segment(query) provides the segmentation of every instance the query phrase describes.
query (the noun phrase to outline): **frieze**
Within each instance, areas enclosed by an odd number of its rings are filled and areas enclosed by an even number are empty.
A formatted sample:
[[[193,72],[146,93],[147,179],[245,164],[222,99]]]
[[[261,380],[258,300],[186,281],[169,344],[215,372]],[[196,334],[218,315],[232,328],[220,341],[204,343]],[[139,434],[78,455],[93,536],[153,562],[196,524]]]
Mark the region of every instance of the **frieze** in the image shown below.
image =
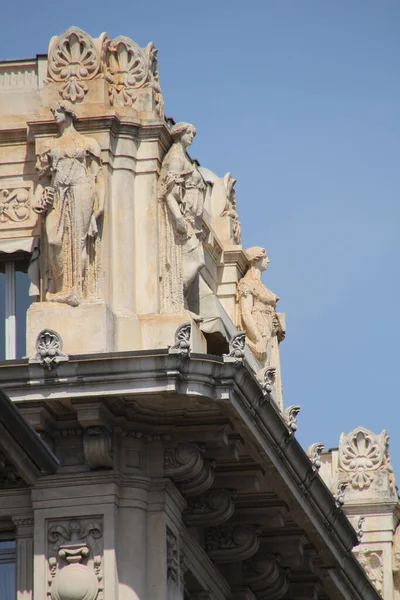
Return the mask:
[[[9,223],[20,223],[29,219],[31,212],[31,194],[29,188],[20,188],[14,188],[0,189],[0,229],[2,224]]]

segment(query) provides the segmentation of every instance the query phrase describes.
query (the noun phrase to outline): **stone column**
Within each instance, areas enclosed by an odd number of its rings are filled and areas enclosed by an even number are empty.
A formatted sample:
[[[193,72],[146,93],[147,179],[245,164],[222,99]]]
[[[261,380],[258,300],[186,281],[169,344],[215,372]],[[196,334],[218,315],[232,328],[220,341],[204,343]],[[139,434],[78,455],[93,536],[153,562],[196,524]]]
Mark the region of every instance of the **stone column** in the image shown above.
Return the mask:
[[[16,538],[17,544],[16,551],[17,573],[17,600],[32,600],[33,594],[33,516],[19,516],[13,518],[13,522],[16,528]]]

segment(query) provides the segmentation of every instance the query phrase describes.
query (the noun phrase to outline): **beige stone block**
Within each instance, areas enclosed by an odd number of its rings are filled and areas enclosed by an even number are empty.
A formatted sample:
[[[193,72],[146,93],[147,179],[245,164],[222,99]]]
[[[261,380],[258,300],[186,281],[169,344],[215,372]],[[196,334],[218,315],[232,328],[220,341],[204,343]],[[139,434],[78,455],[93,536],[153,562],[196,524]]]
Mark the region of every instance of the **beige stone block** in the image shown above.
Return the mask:
[[[192,325],[191,334],[191,352],[207,353],[207,345],[206,340],[197,323],[191,317],[189,311],[182,312],[184,313],[144,315],[140,316],[142,344],[142,349],[159,349],[166,348],[173,345],[175,341],[175,333],[178,327],[184,323],[190,321]]]
[[[48,302],[41,302],[30,305],[27,315],[27,353],[31,358],[36,352],[35,345],[38,334],[44,329],[48,328],[54,330],[60,335],[63,342],[63,354],[79,354],[114,351],[114,316],[105,303],[85,303],[76,307]]]

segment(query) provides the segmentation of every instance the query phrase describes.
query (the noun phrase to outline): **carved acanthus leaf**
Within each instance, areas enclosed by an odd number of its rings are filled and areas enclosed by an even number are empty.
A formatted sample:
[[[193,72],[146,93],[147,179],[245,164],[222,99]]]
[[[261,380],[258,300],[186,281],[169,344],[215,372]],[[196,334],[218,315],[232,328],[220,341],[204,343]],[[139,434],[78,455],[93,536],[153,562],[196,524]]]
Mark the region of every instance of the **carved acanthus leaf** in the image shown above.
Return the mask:
[[[358,427],[348,434],[342,434],[340,438],[339,447],[339,469],[349,474],[348,478],[353,488],[361,491],[365,489],[369,488],[377,472],[380,468],[385,466],[385,460],[387,451],[388,437],[384,430],[379,436],[362,427]]]
[[[261,532],[259,528],[251,526],[233,525],[235,526],[217,528],[207,531],[205,542],[205,547],[210,559],[218,563],[229,563],[243,561],[251,557],[258,551],[260,543],[259,536]]]
[[[168,580],[172,580],[173,582],[178,583],[180,562],[179,559],[179,554],[178,541],[175,535],[167,527],[166,534],[167,562],[167,576]]]
[[[61,337],[58,333],[50,329],[44,329],[38,334],[36,341],[36,355],[28,361],[31,363],[39,363],[43,367],[50,370],[57,366],[58,362],[68,361],[69,357],[62,352],[63,345]]]
[[[244,582],[256,593],[258,597],[268,598],[268,600],[279,600],[284,597],[289,587],[289,582],[287,576],[287,571],[281,567],[279,557],[272,554],[257,554],[250,559],[244,562],[242,568]]]
[[[349,482],[345,480],[340,480],[335,484],[333,492],[333,498],[334,496],[336,506],[339,508],[343,506],[345,502],[345,492],[349,485]]]
[[[18,188],[14,189],[0,189],[0,223],[13,222],[22,222],[28,219],[30,214],[30,194],[28,189],[24,188]]]
[[[310,459],[313,467],[313,470],[318,471],[321,466],[321,461],[320,456],[325,447],[323,442],[318,442],[311,445],[307,448],[306,453]]]
[[[191,332],[192,326],[190,321],[184,323],[178,327],[175,333],[175,342],[173,346],[169,348],[169,353],[173,354],[177,354],[183,357],[189,356],[190,350],[190,346]]]
[[[229,343],[229,353],[223,355],[224,362],[233,362],[237,364],[242,364],[244,359],[246,336],[245,332],[239,331],[232,337]]]
[[[289,430],[289,435],[294,435],[297,429],[297,416],[302,408],[298,405],[293,405],[286,408],[283,413],[284,420],[285,420]]]
[[[96,42],[86,33],[77,27],[71,27],[65,31],[62,35],[53,37],[50,42],[48,56],[48,80],[63,83],[59,91],[60,95],[65,99],[73,103],[82,101],[88,91],[88,87],[86,81],[90,80],[97,76],[99,72],[101,55],[101,47],[106,38],[106,34],[102,34]]]
[[[165,448],[164,461],[164,475],[171,478],[184,496],[197,496],[206,492],[211,486],[214,480],[214,475],[213,466],[204,457],[199,447],[193,443],[181,443],[176,447],[168,446]]]
[[[234,502],[236,495],[232,490],[220,489],[213,489],[198,499],[189,502],[187,507],[183,514],[184,523],[189,527],[208,527],[221,525],[227,521],[233,514],[235,506]]]

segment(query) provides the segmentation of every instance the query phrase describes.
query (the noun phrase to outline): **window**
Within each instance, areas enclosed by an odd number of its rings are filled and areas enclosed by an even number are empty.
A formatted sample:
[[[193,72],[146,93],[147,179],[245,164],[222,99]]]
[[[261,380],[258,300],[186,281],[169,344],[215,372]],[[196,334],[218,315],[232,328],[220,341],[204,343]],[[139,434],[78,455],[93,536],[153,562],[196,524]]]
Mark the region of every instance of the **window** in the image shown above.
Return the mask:
[[[19,358],[26,354],[26,313],[31,301],[29,294],[29,288],[30,282],[27,272],[30,258],[30,254],[23,252],[19,252],[12,254],[0,253],[0,360]]]
[[[1,600],[15,600],[16,596],[16,541],[11,536],[7,536],[7,534],[0,534],[0,596]]]

